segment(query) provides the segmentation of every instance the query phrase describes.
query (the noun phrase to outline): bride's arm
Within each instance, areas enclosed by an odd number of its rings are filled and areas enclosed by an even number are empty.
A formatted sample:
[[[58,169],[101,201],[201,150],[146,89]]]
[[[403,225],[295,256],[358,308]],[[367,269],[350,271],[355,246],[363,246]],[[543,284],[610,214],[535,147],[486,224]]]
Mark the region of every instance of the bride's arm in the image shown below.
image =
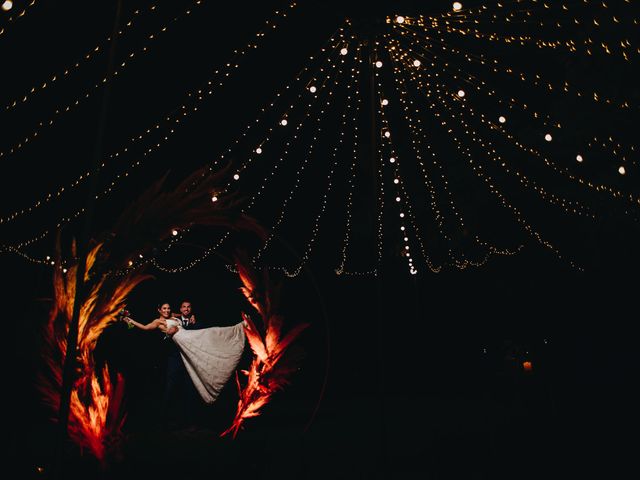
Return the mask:
[[[160,328],[166,325],[163,320],[159,318],[154,320],[147,324],[142,324],[136,321],[129,317],[125,317],[122,319],[129,324],[134,326],[142,330],[152,330]]]

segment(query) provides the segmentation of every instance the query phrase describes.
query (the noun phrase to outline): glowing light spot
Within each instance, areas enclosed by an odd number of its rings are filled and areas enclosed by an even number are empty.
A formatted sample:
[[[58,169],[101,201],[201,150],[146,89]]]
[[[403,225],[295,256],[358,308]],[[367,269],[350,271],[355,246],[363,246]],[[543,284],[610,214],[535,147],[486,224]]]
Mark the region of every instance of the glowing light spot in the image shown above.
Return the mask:
[[[552,135],[548,133],[544,136],[545,140],[549,142],[552,141]]]
[[[399,179],[395,178],[393,182],[395,183],[393,184],[398,184],[399,183]]]
[[[389,159],[390,163],[395,163],[395,159],[396,158],[392,157]]]
[[[285,126],[289,123],[288,122],[287,119],[283,119],[280,121],[280,125]]]
[[[340,50],[340,54],[343,55],[347,55],[348,51],[349,50],[345,47],[344,47]]]
[[[391,134],[388,130],[386,131],[385,131],[383,135],[384,135],[385,138],[389,138],[391,135]]]
[[[177,236],[178,235],[178,231],[177,229],[173,229],[171,233],[172,233],[173,236]]]
[[[257,153],[255,154],[260,154],[262,153],[262,149],[263,148],[259,147],[257,148],[256,148],[255,152]]]
[[[381,102],[382,105],[385,106],[389,104],[389,101],[387,99],[383,99]]]
[[[405,17],[400,15],[396,17],[396,23],[401,24],[403,24],[405,21]]]
[[[375,66],[378,68],[381,68],[383,64],[382,61],[379,60],[375,62]]]
[[[459,2],[454,2],[452,6],[453,10],[453,11],[457,12],[461,10],[462,8],[462,4]]]
[[[500,116],[498,119],[498,120],[500,123],[504,123],[506,122],[506,118],[504,116]]]
[[[413,61],[413,64],[415,67],[419,67],[421,64],[420,60],[417,59]]]
[[[620,166],[618,169],[618,173],[622,175],[625,175],[626,174],[626,170],[624,166]]]
[[[214,195],[211,199],[214,203],[218,201],[218,197]]]
[[[400,202],[401,200],[401,198],[400,197],[396,197],[395,200],[396,202]]]
[[[581,163],[582,161],[583,163],[583,159],[582,155],[578,154],[576,157],[576,160]]]
[[[240,177],[239,174],[235,173],[237,174],[234,174],[233,179],[237,181],[237,179],[238,181]]]
[[[8,11],[12,8],[13,4],[14,3],[10,0],[7,0],[2,3],[2,8],[4,11]]]
[[[457,95],[461,98],[463,98],[465,95],[465,91],[461,89],[459,91],[458,89]]]
[[[309,87],[309,90],[311,93],[315,93],[317,90],[316,86],[313,85]]]

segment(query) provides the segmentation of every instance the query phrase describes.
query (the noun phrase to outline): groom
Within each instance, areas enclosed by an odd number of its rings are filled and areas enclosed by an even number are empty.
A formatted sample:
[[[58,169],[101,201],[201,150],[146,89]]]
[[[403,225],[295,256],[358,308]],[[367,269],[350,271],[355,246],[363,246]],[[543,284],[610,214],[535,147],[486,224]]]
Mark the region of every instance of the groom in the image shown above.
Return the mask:
[[[179,427],[194,427],[195,423],[199,397],[197,392],[182,360],[179,349],[175,343],[168,341],[168,349],[164,395],[163,400],[163,413],[169,416],[169,423]],[[196,323],[196,319],[192,312],[192,306],[190,301],[186,300],[180,304],[180,315],[175,316],[181,321],[183,329],[192,329]]]

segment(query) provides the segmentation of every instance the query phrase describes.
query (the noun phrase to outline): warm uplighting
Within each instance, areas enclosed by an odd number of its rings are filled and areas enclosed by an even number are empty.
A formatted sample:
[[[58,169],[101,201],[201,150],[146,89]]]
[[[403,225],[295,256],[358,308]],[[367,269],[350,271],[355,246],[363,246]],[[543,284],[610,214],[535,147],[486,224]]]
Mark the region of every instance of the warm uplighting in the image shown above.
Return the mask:
[[[545,138],[545,140],[549,142],[552,141],[552,135],[547,133],[544,138]]]
[[[257,153],[255,154],[260,154],[262,153],[262,149],[263,148],[259,147],[257,148],[256,148],[255,152]]]
[[[397,16],[396,19],[396,23],[401,24],[403,24],[405,21],[405,17],[403,16]]]
[[[626,174],[626,170],[624,166],[620,166],[618,169],[618,173],[622,175],[625,175]]]
[[[420,60],[417,59],[413,61],[413,64],[415,67],[419,67],[421,64]]]
[[[457,95],[461,98],[462,98],[466,95],[465,94],[464,90],[460,89],[459,91],[458,89]]]
[[[218,198],[218,197],[214,195],[211,199],[213,203],[217,202]]]
[[[453,11],[457,12],[461,10],[462,8],[462,4],[459,2],[454,2],[452,6],[453,10]]]
[[[237,179],[238,181],[240,177],[239,174],[235,173],[237,174],[234,174],[233,179],[237,181]]]
[[[340,54],[343,55],[347,55],[348,51],[349,50],[345,47],[344,47],[340,50]]]
[[[375,66],[378,68],[381,68],[382,66],[382,61],[379,60],[375,62]]]
[[[381,102],[382,105],[385,106],[389,104],[389,101],[387,99],[383,99]]]
[[[578,154],[576,157],[576,160],[581,163],[582,161],[583,163],[583,159],[582,155]]]
[[[504,116],[500,116],[498,119],[498,120],[500,123],[504,123],[506,122],[506,118]]]
[[[315,93],[317,90],[316,86],[313,85],[309,87],[309,90],[311,93]]]
[[[178,231],[177,229],[173,229],[171,233],[172,233],[173,236],[177,236],[178,235]]]
[[[288,122],[287,119],[283,119],[280,121],[280,125],[285,126],[286,126]]]
[[[12,8],[13,4],[14,3],[10,0],[7,0],[2,3],[2,8],[4,11],[8,11]]]

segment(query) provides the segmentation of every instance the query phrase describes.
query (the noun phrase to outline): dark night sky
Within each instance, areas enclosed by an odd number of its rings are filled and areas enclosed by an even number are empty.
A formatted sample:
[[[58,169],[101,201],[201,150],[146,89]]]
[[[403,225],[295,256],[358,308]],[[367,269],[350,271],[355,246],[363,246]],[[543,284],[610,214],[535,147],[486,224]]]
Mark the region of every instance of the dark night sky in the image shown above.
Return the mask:
[[[579,273],[526,235],[470,172],[434,118],[421,117],[433,132],[432,147],[443,155],[451,186],[471,232],[454,238],[453,249],[466,249],[471,235],[479,234],[503,249],[524,246],[518,255],[492,257],[486,265],[461,271],[449,265],[438,275],[419,264],[420,274],[412,277],[397,252],[394,215],[387,198],[388,238],[378,277],[335,275],[343,217],[330,213],[308,265],[297,278],[283,278],[282,305],[287,319],[313,324],[300,343],[306,354],[300,375],[238,444],[257,449],[262,465],[249,467],[270,479],[272,446],[279,442],[297,455],[290,478],[317,478],[330,472],[341,478],[375,478],[374,469],[385,469],[394,478],[506,478],[575,477],[589,473],[609,475],[632,468],[636,397],[633,393],[640,369],[633,325],[637,315],[638,209],[564,180],[505,146],[504,153],[544,188],[584,202],[598,212],[599,220],[576,219],[519,188],[518,182],[492,169],[507,198],[566,256],[586,268]],[[449,1],[425,11],[419,2],[368,2],[302,1],[283,26],[268,34],[263,47],[246,55],[220,92],[200,103],[162,147],[145,157],[142,152],[165,134],[165,125],[140,142],[126,143],[166,116],[174,116],[188,93],[204,86],[212,71],[234,58],[232,50],[244,46],[281,2],[244,3],[203,1],[189,17],[174,21],[191,2],[173,2],[148,13],[151,2],[124,2],[121,21],[130,18],[134,7],[144,11],[114,46],[117,65],[130,52],[152,45],[109,84],[105,128],[99,129],[105,89],[92,87],[107,71],[106,39],[113,27],[116,2],[66,2],[62,5],[42,0],[7,25],[0,39],[2,107],[74,62],[100,43],[103,51],[65,78],[58,79],[19,108],[2,110],[1,152],[8,150],[56,109],[91,91],[91,95],[17,152],[0,158],[5,188],[0,192],[3,218],[77,178],[93,162],[98,136],[102,135],[101,159],[129,144],[131,149],[99,172],[100,191],[128,164],[144,159],[97,208],[91,224],[94,235],[110,227],[119,214],[153,182],[169,171],[168,189],[192,171],[219,157],[329,38],[347,14],[353,19],[359,39],[381,14],[435,14],[449,9]],[[0,259],[11,283],[5,289],[4,304],[18,313],[25,337],[4,351],[19,403],[10,431],[17,468],[26,469],[46,456],[47,426],[31,385],[38,365],[37,332],[45,318],[51,294],[51,269],[4,251]],[[568,81],[587,91],[639,101],[637,56],[628,64],[609,58],[459,40],[451,45],[501,59],[503,65],[543,74],[551,81]],[[236,323],[242,305],[236,276],[224,267],[226,250],[184,273],[168,274],[151,269],[155,277],[134,291],[129,306],[139,317],[152,317],[155,302],[191,297],[201,317],[216,324]],[[615,135],[625,146],[633,143],[638,107],[626,112],[540,91],[497,75],[484,76],[491,88],[534,106],[563,123],[563,133],[546,153],[571,157],[594,135]],[[163,361],[156,339],[126,332],[117,326],[108,330],[95,355],[126,374],[129,391],[129,431],[143,432],[155,419],[145,408],[159,391]],[[375,242],[373,162],[369,159],[368,86],[363,90],[364,106],[358,119],[362,143],[357,172],[351,259],[354,270],[371,268]],[[311,170],[277,237],[270,264],[291,265],[305,253],[300,231],[316,215],[323,171]],[[87,181],[58,199],[0,226],[3,245],[27,240],[85,204],[89,187]],[[594,148],[591,163],[582,170],[563,160],[571,171],[638,195],[637,167],[630,162],[627,176],[620,178],[606,154]],[[293,158],[273,190],[255,209],[258,219],[271,228],[285,193],[292,188]],[[171,260],[187,258],[209,246],[218,233],[196,232]],[[539,127],[513,113],[513,128],[519,137],[544,149]],[[327,212],[343,212],[347,169],[339,171]],[[337,124],[338,108],[330,107],[318,153],[327,156]],[[583,38],[589,27],[576,30],[532,29],[528,33],[544,38]],[[435,247],[435,260],[445,260],[432,218],[424,223],[425,240]],[[234,406],[230,390],[209,420],[218,428]],[[23,250],[40,259],[53,250],[52,234]],[[275,160],[287,138],[276,132],[266,160]],[[63,228],[65,242],[81,231],[83,216]],[[250,140],[233,151],[229,160],[241,162],[253,147]],[[624,10],[614,1],[610,9],[628,18],[639,17],[637,5]],[[602,25],[603,38],[625,37],[624,24],[616,29]],[[508,34],[519,27],[498,22],[483,25]],[[496,114],[489,101],[479,100],[474,109]],[[533,361],[534,371],[526,375],[519,366],[524,359]],[[148,36],[166,24],[170,28],[150,43]],[[427,219],[430,210],[418,206],[415,213]],[[303,147],[293,147],[294,158],[304,158]],[[314,134],[309,129],[301,134],[301,143]],[[470,65],[467,71],[479,75],[482,68]],[[636,25],[628,38],[638,39]],[[278,111],[266,115],[275,122]]]

